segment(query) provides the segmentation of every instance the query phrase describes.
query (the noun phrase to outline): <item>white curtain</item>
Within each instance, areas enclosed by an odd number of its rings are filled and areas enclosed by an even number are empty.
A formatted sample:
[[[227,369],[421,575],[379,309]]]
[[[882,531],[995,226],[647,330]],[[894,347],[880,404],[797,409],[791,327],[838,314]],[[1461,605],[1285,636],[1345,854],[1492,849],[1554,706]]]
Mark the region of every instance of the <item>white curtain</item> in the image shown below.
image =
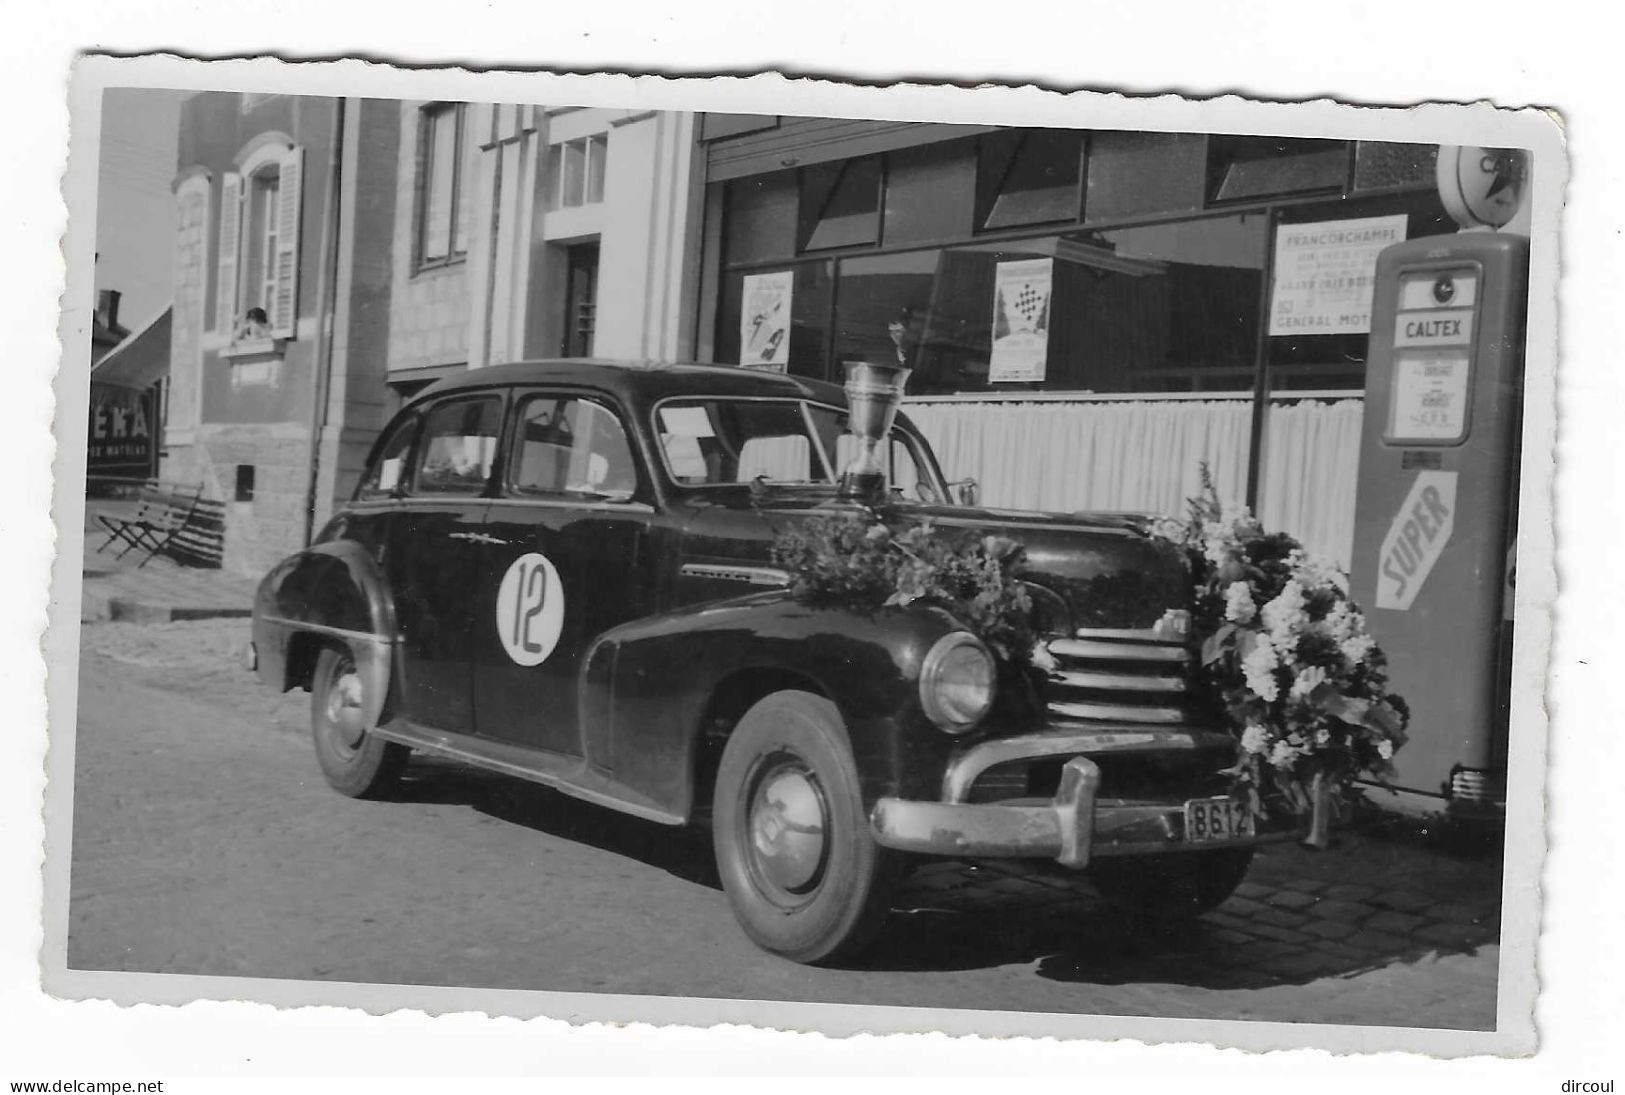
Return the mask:
[[[932,443],[948,479],[976,478],[986,505],[1000,508],[1070,512],[1080,510],[1183,514],[1185,500],[1198,491],[1200,462],[1208,461],[1224,504],[1238,504],[1245,499],[1252,401],[1232,400],[1009,402],[905,402],[904,411]],[[1332,402],[1304,401],[1271,405],[1266,419],[1258,510],[1266,528],[1296,535],[1311,553],[1325,555],[1346,567],[1351,556],[1362,405],[1358,398]]]
[[[1201,461],[1209,463],[1222,499],[1237,502],[1245,497],[1251,411],[1249,400],[905,403],[904,411],[929,439],[949,479],[975,477],[985,504],[1002,508],[1069,512],[1080,510],[1183,514],[1185,499],[1197,493]]]
[[[1334,402],[1308,401],[1271,404],[1267,413],[1259,494],[1259,516],[1267,529],[1289,532],[1300,539],[1310,553],[1330,557],[1347,569],[1351,560],[1363,406],[1361,399],[1347,399]]]

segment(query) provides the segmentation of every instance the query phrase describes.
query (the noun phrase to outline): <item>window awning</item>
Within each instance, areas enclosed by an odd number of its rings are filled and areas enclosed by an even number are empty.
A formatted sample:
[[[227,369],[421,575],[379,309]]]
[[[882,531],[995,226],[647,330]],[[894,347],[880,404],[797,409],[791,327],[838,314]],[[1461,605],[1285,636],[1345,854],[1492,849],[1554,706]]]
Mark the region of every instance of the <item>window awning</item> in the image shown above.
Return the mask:
[[[149,322],[128,336],[92,366],[91,377],[93,382],[143,390],[169,374],[172,307],[166,307]]]

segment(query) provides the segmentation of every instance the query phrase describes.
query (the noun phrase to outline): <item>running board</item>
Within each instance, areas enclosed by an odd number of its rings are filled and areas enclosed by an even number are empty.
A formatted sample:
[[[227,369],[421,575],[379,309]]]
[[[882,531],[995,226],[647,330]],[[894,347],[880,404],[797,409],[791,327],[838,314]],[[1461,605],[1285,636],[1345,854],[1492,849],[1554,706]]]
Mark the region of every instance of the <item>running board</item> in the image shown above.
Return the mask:
[[[667,825],[681,826],[687,819],[640,797],[630,797],[625,787],[592,770],[582,758],[568,757],[522,746],[428,728],[398,718],[369,732],[379,737],[428,754],[456,760],[483,769],[541,784],[583,801]]]

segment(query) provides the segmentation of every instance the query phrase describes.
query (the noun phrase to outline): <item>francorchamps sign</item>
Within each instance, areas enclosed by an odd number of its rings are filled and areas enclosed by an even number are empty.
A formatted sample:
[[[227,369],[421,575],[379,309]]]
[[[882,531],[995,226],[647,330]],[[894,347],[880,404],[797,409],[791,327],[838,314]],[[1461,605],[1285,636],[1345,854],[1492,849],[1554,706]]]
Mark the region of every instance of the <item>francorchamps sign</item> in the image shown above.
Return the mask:
[[[1425,471],[1419,473],[1394,518],[1380,549],[1376,594],[1376,608],[1406,611],[1411,607],[1453,532],[1456,505],[1457,473],[1452,471]]]
[[[1369,332],[1377,255],[1386,247],[1406,239],[1407,216],[1402,215],[1281,225],[1277,227],[1269,335],[1322,335]]]

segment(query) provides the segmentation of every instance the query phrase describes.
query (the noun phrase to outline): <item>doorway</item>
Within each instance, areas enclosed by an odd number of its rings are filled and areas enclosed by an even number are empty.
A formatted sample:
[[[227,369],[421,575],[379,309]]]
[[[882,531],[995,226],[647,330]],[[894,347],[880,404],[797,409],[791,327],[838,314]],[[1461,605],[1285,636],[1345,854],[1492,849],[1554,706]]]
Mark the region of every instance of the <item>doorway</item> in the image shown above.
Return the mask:
[[[571,245],[566,250],[565,312],[560,352],[564,357],[584,358],[593,356],[595,326],[596,294],[600,247],[597,241]]]

